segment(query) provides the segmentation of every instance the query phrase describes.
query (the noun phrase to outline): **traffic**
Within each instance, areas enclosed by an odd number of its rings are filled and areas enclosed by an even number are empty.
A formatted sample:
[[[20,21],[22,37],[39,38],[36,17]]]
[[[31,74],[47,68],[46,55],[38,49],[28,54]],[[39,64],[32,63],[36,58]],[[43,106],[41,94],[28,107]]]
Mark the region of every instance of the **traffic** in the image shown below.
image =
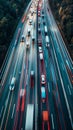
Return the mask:
[[[58,32],[53,30],[53,26],[56,26],[53,20],[53,16],[52,15],[50,7],[48,12],[48,1],[38,0],[32,0],[28,5],[28,6],[25,13],[24,13],[18,26],[17,32],[14,38],[10,60],[9,60],[5,74],[1,83],[0,92],[0,130],[72,130],[73,128],[73,105],[72,101],[73,95],[73,74],[70,67],[69,62],[71,61],[64,59],[65,56],[63,51],[63,54],[62,52],[60,44],[59,46]],[[65,49],[66,56],[68,54]]]

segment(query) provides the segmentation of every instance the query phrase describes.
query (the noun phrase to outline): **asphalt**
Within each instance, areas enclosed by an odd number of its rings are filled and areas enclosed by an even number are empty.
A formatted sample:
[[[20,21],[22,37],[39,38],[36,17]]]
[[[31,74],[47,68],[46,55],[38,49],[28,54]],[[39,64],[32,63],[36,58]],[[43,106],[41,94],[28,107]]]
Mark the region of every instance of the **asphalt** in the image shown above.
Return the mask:
[[[63,40],[58,28],[52,13],[48,2],[43,0],[42,2],[43,7],[39,5],[41,4],[39,1],[38,6],[40,6],[40,7],[41,12],[39,17],[38,14],[38,9],[33,5],[36,10],[36,14],[35,12],[32,17],[29,9],[30,9],[31,1],[27,8],[25,12],[25,14],[30,15],[28,20],[26,16],[26,20],[22,24],[22,19],[20,20],[19,25],[18,25],[13,39],[11,43],[10,48],[11,48],[8,54],[8,58],[5,65],[6,69],[4,73],[4,77],[2,83],[3,84],[0,88],[0,130],[25,130],[26,122],[26,118],[27,105],[29,104],[33,104],[34,106],[34,115],[33,130],[64,130],[72,130],[73,128],[73,102],[72,104],[73,96],[73,88],[67,68],[67,66],[72,74],[73,68],[72,70],[73,63]],[[45,75],[45,79],[46,81],[44,86],[46,91],[46,99],[45,103],[42,102],[41,91],[41,74],[44,73]],[[40,62],[38,46],[39,48],[38,40],[41,35],[43,58],[43,62]],[[13,76],[17,78],[16,79],[15,89],[12,91],[9,90],[10,83]],[[47,110],[49,114],[47,123],[46,121],[45,123],[42,118],[42,114],[43,110]],[[49,47],[46,47],[46,43],[45,36],[44,27],[45,26],[46,26],[48,30],[47,34],[50,40],[49,43]],[[34,85],[35,86],[31,87],[30,80],[30,74],[33,69],[34,73]],[[41,22],[40,24],[41,34],[38,33],[38,23],[39,19]],[[23,34],[25,38],[25,42],[21,42],[21,38]],[[33,20],[33,24],[29,26],[29,19]],[[31,34],[28,38],[28,28],[30,28],[31,32]],[[34,34],[35,38],[35,42],[32,42],[32,34]],[[30,46],[27,50],[26,43],[29,42]],[[29,124],[32,117],[29,117],[29,120],[28,122]],[[17,39],[17,43],[18,44],[14,45],[16,41]],[[43,17],[42,16],[42,11],[44,12]],[[18,30],[20,30],[19,36],[18,34]],[[45,25],[43,23],[45,20]],[[34,9],[32,8],[31,8],[32,11]],[[35,27],[34,25],[35,22]],[[6,66],[7,63],[7,68]]]

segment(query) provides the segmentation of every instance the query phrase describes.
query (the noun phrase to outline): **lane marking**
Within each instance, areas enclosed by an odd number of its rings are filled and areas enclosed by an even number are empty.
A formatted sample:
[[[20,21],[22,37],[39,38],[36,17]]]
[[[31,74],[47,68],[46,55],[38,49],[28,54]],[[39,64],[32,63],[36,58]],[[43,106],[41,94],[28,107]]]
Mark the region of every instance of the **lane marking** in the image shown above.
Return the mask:
[[[69,93],[71,96],[71,92],[69,84],[68,87]]]
[[[0,113],[0,118],[1,118],[4,106],[3,105]]]
[[[9,117],[10,110],[12,101],[13,95],[13,93],[12,93],[10,102],[8,111],[6,121],[5,125],[4,130],[6,130],[7,125]]]
[[[2,119],[0,129],[1,130],[2,128],[3,123],[6,111],[9,99],[10,93],[10,91],[9,91],[7,99],[5,103],[5,108]]]
[[[50,94],[50,86],[48,81],[48,88]]]
[[[12,116],[11,114],[11,119],[13,119],[14,112],[15,108],[15,103],[13,106]]]
[[[51,116],[52,124],[52,128],[55,129],[54,125],[54,121],[53,114],[51,112]]]
[[[54,54],[57,66],[60,78],[62,86],[63,92],[65,99],[67,108],[70,121],[70,122],[73,130],[73,122],[71,113],[68,101],[67,97],[64,86],[61,74],[59,68],[59,67],[56,55],[54,47],[53,48]]]

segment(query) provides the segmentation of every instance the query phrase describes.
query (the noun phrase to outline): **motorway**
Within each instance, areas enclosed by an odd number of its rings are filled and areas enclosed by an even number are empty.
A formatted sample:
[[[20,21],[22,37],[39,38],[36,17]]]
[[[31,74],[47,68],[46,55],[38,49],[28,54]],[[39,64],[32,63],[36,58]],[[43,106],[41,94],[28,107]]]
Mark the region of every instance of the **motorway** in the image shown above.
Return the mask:
[[[10,48],[9,51],[8,58],[3,65],[2,69],[0,73],[0,130],[72,130],[73,128],[73,62],[69,54],[62,37],[55,20],[52,13],[48,0],[32,0],[28,5],[18,25],[15,33],[9,48]],[[15,82],[14,82],[12,87],[14,87],[13,90],[10,89],[11,83],[13,77],[15,78]],[[31,115],[32,112],[30,108],[28,113],[28,110],[27,112],[29,106],[33,106],[33,115]]]

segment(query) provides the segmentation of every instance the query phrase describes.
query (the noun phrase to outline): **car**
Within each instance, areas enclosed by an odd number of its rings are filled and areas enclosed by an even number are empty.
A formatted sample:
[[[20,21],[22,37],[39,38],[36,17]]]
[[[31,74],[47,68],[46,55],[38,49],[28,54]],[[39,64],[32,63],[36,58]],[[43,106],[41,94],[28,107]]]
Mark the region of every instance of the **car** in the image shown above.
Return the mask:
[[[46,100],[46,92],[45,87],[42,86],[41,89],[41,94],[42,102],[45,102]]]
[[[45,79],[45,75],[43,73],[41,76],[41,84],[45,84],[46,83]]]
[[[28,29],[28,36],[32,35],[31,34],[31,31],[29,27]]]
[[[44,20],[43,23],[44,26],[46,24]]]
[[[41,33],[41,30],[39,26],[38,31],[38,33]]]
[[[36,10],[34,10],[35,15],[36,14]]]
[[[32,39],[33,43],[35,40],[35,36],[33,34]]]
[[[42,18],[44,18],[44,14],[42,14]]]
[[[27,40],[26,44],[26,48],[29,49],[30,48],[30,44]]]
[[[31,26],[33,22],[32,19],[29,19],[29,23]]]
[[[46,46],[47,48],[50,47],[50,44],[46,43]]]
[[[13,91],[15,87],[16,79],[15,77],[12,77],[11,83],[9,87],[10,91]]]
[[[44,110],[46,111],[42,111],[42,129],[45,130],[50,130],[50,128],[49,118],[49,114],[48,110]]]
[[[50,40],[48,35],[46,35],[45,38],[46,43],[49,44]]]
[[[41,46],[42,46],[42,39],[39,38],[38,41],[38,45]]]
[[[25,38],[24,35],[22,35],[21,40],[21,42],[24,42]]]
[[[40,17],[40,13],[38,13],[39,18]]]
[[[43,53],[41,53],[39,54],[40,60],[43,60]]]
[[[44,122],[49,120],[49,114],[47,110],[43,111],[42,112],[42,118]]]
[[[27,16],[27,21],[29,18],[29,16]]]
[[[38,21],[38,27],[40,27],[40,21]]]
[[[35,74],[33,70],[31,70],[30,75],[30,83],[31,87],[35,87],[34,86]]]
[[[40,45],[39,47],[39,53],[43,52],[42,51],[42,47]]]

